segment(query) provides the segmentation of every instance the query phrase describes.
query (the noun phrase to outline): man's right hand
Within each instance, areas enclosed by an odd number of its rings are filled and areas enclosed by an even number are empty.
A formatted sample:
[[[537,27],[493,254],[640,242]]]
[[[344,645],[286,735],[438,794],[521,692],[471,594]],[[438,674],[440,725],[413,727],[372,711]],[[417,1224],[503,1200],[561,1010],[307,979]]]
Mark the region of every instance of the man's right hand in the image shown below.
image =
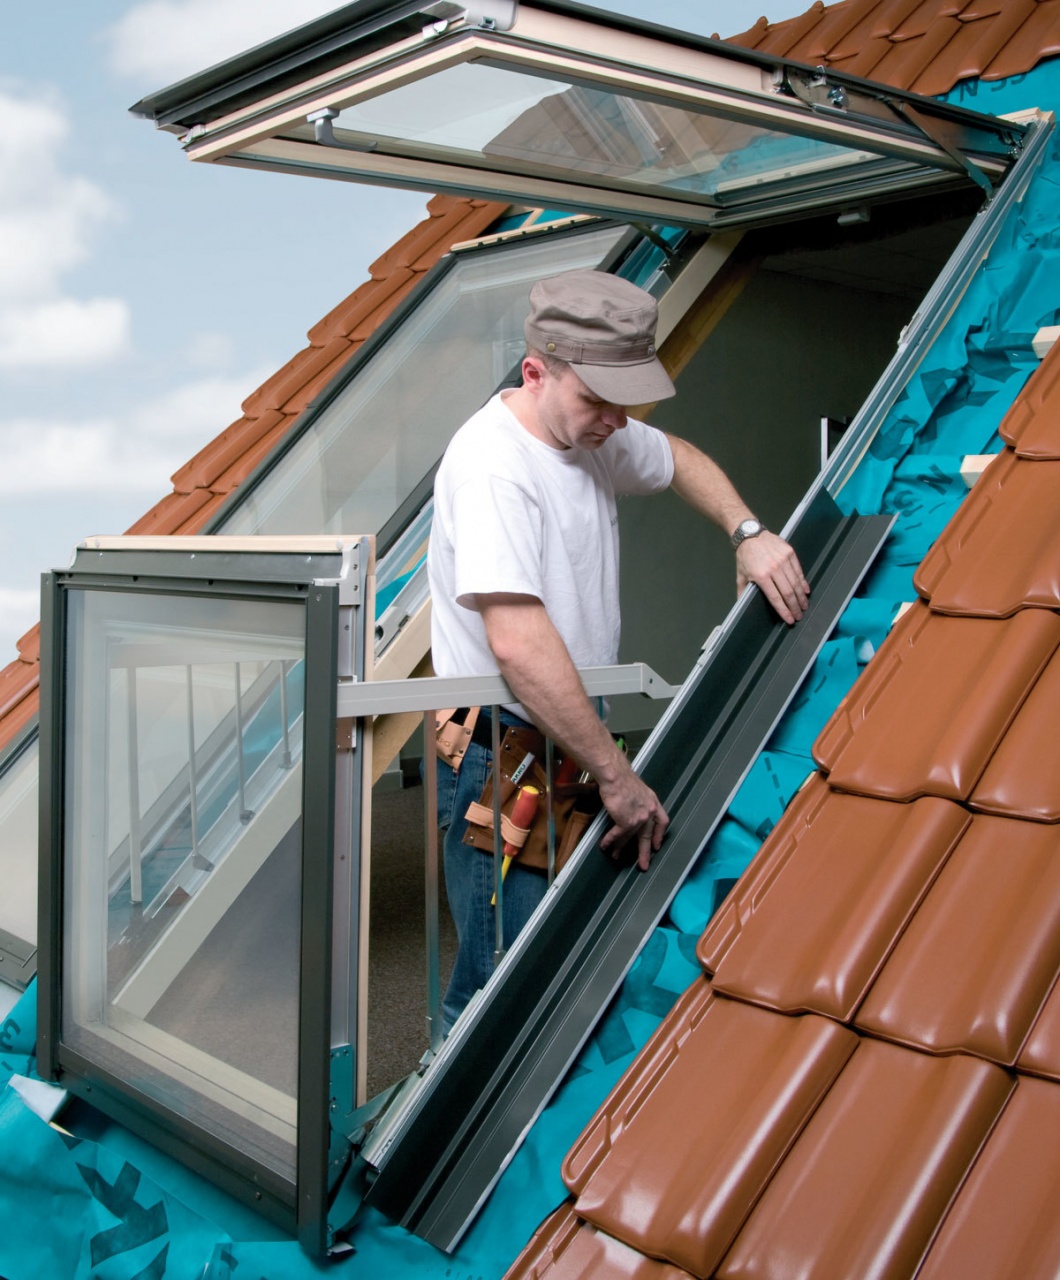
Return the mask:
[[[608,830],[600,842],[602,850],[615,856],[629,843],[636,842],[638,865],[643,872],[648,870],[652,854],[660,849],[670,818],[653,791],[631,768],[622,756],[614,777],[599,782],[601,800],[614,825]]]

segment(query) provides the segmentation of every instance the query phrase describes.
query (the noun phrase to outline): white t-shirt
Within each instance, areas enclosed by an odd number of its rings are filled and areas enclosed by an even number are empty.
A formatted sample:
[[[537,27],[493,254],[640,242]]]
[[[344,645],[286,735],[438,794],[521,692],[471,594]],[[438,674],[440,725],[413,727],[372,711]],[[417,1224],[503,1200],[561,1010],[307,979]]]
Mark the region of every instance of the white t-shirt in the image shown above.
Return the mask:
[[[435,507],[428,559],[432,606],[432,649],[435,672],[441,676],[492,674],[499,669],[488,645],[481,615],[469,605],[473,595],[498,592],[525,594],[541,600],[576,666],[608,665],[617,661],[620,631],[618,519],[615,494],[656,493],[670,486],[674,460],[664,433],[634,419],[595,450],[552,448],[526,431],[497,394],[460,429],[449,444],[435,479]]]

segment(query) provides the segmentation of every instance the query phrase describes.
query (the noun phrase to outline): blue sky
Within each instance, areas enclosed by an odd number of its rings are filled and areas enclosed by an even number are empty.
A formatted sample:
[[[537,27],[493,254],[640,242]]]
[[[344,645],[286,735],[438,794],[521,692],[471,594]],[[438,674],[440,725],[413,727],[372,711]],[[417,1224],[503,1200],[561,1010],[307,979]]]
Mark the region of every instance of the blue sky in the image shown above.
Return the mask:
[[[15,656],[15,641],[38,618],[39,573],[68,564],[76,543],[90,534],[122,532],[170,489],[169,475],[240,414],[241,401],[304,344],[307,329],[366,278],[366,266],[422,216],[426,195],[188,163],[175,139],[128,115],[127,106],[150,93],[337,6],[322,0],[70,0],[16,6],[9,0],[0,65],[0,632],[0,667]],[[809,0],[617,0],[604,8],[704,34],[733,34],[751,25],[764,10],[773,21],[804,11]]]

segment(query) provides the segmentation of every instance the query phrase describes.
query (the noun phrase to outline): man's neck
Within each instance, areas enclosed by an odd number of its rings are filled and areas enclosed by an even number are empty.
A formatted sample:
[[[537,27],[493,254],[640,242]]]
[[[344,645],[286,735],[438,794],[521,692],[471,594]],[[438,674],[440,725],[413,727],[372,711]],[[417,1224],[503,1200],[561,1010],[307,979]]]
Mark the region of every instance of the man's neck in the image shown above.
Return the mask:
[[[553,436],[543,427],[538,416],[536,398],[523,386],[500,393],[502,401],[521,426],[532,436],[558,451],[564,451],[567,447],[556,442]]]

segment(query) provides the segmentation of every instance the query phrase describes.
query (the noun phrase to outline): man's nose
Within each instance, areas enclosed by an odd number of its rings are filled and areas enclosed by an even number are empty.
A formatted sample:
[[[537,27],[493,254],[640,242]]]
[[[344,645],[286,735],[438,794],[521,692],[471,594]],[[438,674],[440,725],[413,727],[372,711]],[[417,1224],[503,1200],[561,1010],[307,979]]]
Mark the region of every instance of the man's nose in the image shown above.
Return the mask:
[[[605,423],[613,429],[622,429],[627,425],[628,417],[625,409],[621,406],[607,403],[603,406],[601,415]]]

